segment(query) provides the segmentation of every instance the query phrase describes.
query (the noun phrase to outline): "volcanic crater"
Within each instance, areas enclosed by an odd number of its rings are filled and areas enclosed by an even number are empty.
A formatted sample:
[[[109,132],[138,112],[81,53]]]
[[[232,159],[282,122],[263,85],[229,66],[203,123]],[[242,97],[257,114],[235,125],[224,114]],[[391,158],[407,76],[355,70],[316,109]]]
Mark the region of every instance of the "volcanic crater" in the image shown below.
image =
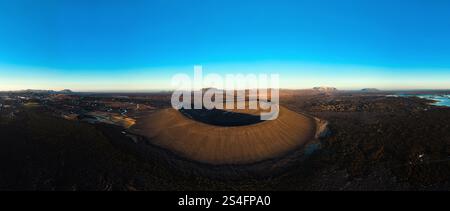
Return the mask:
[[[315,118],[292,111],[282,106],[278,107],[278,119],[261,121],[262,109],[211,109],[179,109],[169,108],[160,110],[137,122],[131,129],[134,133],[146,137],[151,143],[169,150],[188,159],[204,163],[216,165],[237,164],[250,164],[278,157],[298,148],[317,138],[315,136],[319,127]]]

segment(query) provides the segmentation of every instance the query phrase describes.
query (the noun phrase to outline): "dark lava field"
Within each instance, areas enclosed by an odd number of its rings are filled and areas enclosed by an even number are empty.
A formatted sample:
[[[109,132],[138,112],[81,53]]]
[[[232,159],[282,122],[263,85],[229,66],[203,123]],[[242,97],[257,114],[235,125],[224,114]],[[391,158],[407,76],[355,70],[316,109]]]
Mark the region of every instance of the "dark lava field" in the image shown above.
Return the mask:
[[[201,165],[182,159],[163,149],[149,145],[146,153],[139,152],[131,137],[123,134],[120,127],[104,124],[90,124],[86,122],[67,120],[54,115],[51,108],[43,106],[31,107],[21,107],[13,117],[1,112],[0,119],[0,190],[210,190],[450,190],[450,108],[433,106],[428,101],[418,98],[387,97],[382,95],[341,93],[339,94],[281,95],[281,104],[292,110],[320,118],[329,121],[329,134],[320,140],[320,146],[303,159],[273,172],[269,170],[264,174],[258,176],[253,174],[228,176],[209,175],[208,170],[202,171]]]

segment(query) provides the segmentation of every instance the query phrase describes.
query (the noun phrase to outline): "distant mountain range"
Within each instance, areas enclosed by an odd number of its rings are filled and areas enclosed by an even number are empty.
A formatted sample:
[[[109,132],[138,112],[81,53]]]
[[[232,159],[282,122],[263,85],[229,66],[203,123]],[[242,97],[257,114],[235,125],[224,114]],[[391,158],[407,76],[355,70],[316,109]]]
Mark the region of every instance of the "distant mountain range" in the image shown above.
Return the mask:
[[[13,91],[11,92],[20,93],[28,93],[45,94],[67,94],[74,93],[69,89],[64,89],[59,91],[49,90],[39,90],[31,89],[28,89],[24,90]]]

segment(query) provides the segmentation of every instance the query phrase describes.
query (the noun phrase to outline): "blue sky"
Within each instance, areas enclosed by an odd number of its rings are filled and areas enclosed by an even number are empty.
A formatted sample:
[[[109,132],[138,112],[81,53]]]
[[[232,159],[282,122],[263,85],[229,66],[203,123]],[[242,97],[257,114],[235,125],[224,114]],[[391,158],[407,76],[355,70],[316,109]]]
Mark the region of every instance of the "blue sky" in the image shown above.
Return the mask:
[[[280,73],[282,88],[305,88],[313,86],[334,86],[344,89],[375,87],[383,89],[416,89],[429,88],[450,89],[450,1],[444,0],[291,0],[266,1],[262,0],[122,0],[105,1],[95,0],[0,0],[0,90],[35,88],[43,89],[106,90],[135,90],[170,89],[170,80],[173,74],[181,72],[192,73],[194,65],[202,65],[206,73]]]

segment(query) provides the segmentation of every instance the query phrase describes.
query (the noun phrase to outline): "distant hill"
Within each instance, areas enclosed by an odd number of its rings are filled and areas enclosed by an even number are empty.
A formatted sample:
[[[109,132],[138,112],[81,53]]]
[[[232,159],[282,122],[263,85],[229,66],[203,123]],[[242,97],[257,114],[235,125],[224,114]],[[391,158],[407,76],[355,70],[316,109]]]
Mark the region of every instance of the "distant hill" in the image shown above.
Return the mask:
[[[381,90],[374,88],[365,88],[360,90],[363,92],[378,92]]]
[[[314,87],[313,90],[321,92],[333,92],[338,91],[338,89],[333,87],[327,87],[323,86],[321,87]]]
[[[74,93],[69,89],[64,89],[58,92],[61,93],[67,93],[65,94]]]

